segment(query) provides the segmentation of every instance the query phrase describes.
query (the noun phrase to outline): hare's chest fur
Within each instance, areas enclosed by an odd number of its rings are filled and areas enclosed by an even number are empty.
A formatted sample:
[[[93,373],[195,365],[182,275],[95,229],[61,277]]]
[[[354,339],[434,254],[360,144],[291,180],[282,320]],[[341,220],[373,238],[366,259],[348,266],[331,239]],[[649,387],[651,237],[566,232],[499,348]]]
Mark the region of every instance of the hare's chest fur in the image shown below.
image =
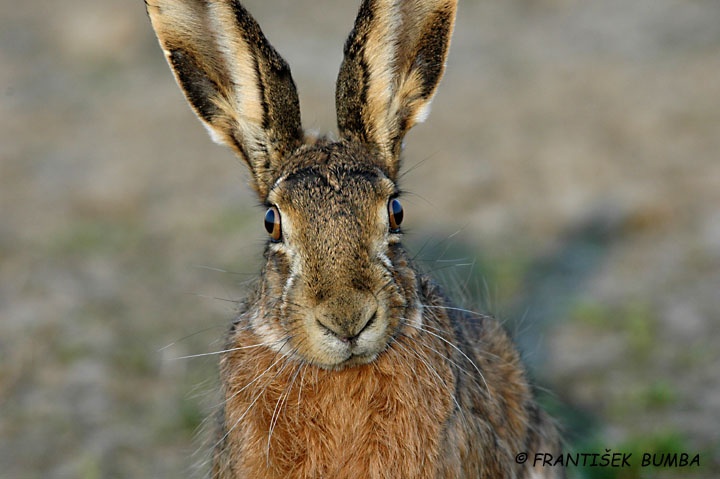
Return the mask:
[[[437,477],[435,466],[444,442],[446,420],[450,417],[453,403],[449,391],[453,380],[451,371],[440,363],[409,349],[391,348],[371,364],[337,371],[329,371],[298,363],[280,361],[274,352],[241,352],[227,357],[222,369],[231,381],[226,391],[225,422],[225,449],[233,459],[223,463],[241,477]]]

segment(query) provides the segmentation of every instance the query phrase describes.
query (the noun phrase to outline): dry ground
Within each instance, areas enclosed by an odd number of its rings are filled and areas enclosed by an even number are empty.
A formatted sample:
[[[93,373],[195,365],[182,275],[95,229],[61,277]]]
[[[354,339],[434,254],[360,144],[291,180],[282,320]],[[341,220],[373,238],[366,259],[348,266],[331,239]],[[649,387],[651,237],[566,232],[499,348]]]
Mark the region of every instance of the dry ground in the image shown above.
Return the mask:
[[[720,469],[720,25],[720,3],[715,0],[463,0],[448,68],[429,120],[408,135],[404,187],[412,193],[405,201],[411,246],[430,259],[428,269],[443,269],[511,327],[540,383],[550,391],[543,400],[565,425],[570,446],[580,451],[668,451],[700,453],[704,470],[573,469],[573,477],[715,477]],[[16,2],[0,0],[0,478],[186,477],[202,456],[193,435],[213,401],[216,357],[174,361],[174,357],[216,350],[244,283],[256,270],[264,232],[240,163],[208,140],[172,80],[139,0],[83,0]],[[247,0],[271,40],[291,64],[300,91],[305,127],[324,131],[333,129],[333,82],[358,2]]]

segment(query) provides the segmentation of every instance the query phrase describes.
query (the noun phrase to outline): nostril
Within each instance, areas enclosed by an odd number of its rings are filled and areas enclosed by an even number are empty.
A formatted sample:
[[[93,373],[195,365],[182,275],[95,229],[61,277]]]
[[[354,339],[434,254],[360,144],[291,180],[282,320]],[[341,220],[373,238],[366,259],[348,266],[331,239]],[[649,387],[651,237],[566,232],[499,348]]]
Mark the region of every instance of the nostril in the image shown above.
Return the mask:
[[[362,333],[370,328],[376,320],[377,316],[377,310],[374,310],[372,314],[369,317],[364,324],[358,322],[357,332],[351,337],[347,340],[352,341],[358,338]]]
[[[372,326],[376,320],[377,316],[377,310],[375,310],[367,321],[364,326],[361,327],[356,336],[359,336],[362,332],[366,330]]]
[[[339,339],[343,342],[347,344],[352,339],[342,332],[335,329],[325,324],[319,320],[316,321],[321,330],[326,334],[331,335]]]
[[[351,325],[340,326],[330,321],[327,324],[317,319],[316,322],[321,330],[325,333],[333,336],[345,343],[349,343],[357,339],[360,335],[374,324],[377,318],[377,310],[374,310],[363,324],[361,321],[357,322],[354,327]]]

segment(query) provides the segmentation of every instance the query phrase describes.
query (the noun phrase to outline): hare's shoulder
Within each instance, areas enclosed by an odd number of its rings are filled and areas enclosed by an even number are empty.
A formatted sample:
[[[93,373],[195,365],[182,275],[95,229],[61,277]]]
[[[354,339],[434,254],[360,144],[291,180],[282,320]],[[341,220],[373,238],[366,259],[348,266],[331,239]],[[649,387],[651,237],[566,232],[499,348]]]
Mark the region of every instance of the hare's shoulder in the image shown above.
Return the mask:
[[[511,337],[499,319],[485,313],[471,310],[454,304],[441,287],[430,276],[422,275],[419,279],[421,302],[423,306],[423,323],[426,333],[430,334],[435,333],[440,334],[454,344],[446,346],[455,351],[454,355],[468,354],[469,359],[476,359],[490,366],[506,363],[521,369],[517,349]]]

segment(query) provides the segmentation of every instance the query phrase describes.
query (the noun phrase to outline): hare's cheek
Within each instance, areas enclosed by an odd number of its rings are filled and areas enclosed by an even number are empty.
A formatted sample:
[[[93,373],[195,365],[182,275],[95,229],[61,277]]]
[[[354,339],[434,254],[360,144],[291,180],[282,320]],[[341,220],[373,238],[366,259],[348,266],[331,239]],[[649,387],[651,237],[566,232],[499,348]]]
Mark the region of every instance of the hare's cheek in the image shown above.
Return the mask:
[[[256,312],[250,319],[251,329],[255,336],[259,338],[260,342],[276,352],[280,352],[283,348],[287,348],[288,341],[286,332],[274,321],[268,321],[268,314],[261,312]]]
[[[353,350],[354,356],[368,357],[377,355],[386,348],[389,339],[387,318],[377,319],[372,326],[368,328],[358,337]]]

